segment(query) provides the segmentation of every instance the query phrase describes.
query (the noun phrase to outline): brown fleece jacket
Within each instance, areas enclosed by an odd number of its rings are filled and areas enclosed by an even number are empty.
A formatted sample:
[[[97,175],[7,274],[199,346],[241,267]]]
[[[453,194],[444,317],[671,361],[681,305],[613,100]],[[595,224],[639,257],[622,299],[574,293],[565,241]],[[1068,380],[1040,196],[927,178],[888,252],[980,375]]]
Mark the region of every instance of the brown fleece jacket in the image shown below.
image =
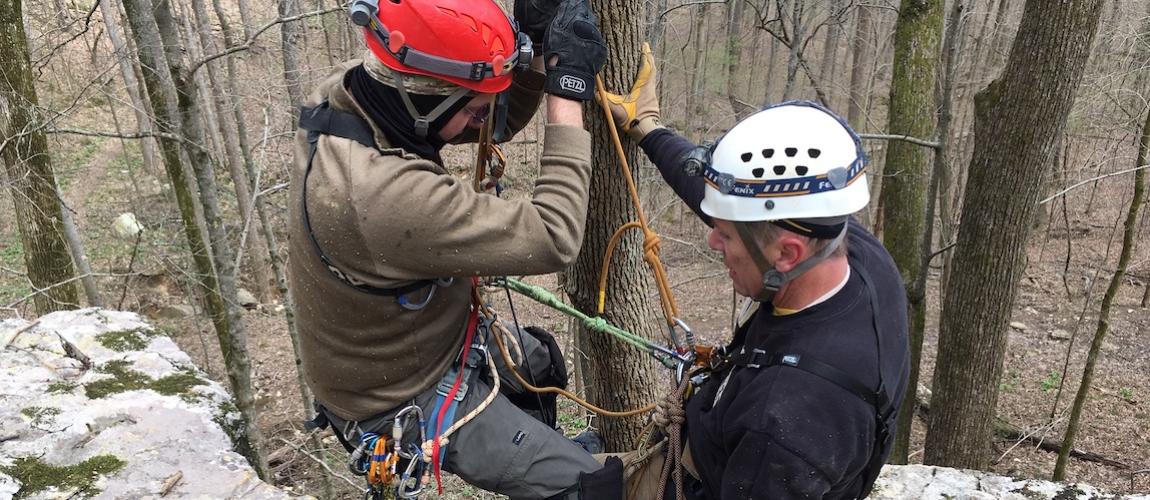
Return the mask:
[[[477,192],[439,165],[389,146],[379,130],[375,130],[378,151],[349,139],[326,135],[320,137],[307,185],[307,207],[315,240],[335,266],[355,280],[386,289],[425,279],[455,277],[454,285],[439,288],[427,307],[415,312],[401,308],[394,297],[373,295],[353,288],[334,277],[316,254],[302,221],[302,196],[309,151],[306,130],[297,131],[291,193],[289,280],[295,301],[302,359],[308,382],[319,402],[344,419],[362,420],[400,405],[439,381],[462,347],[471,298],[471,276],[542,274],[561,270],[577,257],[584,230],[590,172],[590,135],[579,127],[547,125],[540,170],[531,199],[508,200]],[[544,77],[540,72],[519,72],[512,86],[509,125],[516,131],[525,126],[539,105]],[[309,106],[328,100],[332,108],[365,116],[342,85],[343,76],[355,61],[324,81],[309,99]],[[426,289],[411,294],[416,303],[426,296]]]

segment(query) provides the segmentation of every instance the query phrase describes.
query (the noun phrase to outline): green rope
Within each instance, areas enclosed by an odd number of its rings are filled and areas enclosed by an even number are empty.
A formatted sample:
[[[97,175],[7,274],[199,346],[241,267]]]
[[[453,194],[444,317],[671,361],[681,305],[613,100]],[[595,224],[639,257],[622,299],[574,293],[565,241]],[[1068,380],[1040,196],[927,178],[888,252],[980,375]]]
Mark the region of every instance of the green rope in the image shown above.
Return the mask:
[[[522,282],[508,277],[504,282],[506,287],[551,308],[580,320],[585,328],[614,336],[622,341],[644,350],[650,350],[651,343],[645,338],[612,325],[605,318],[588,316],[577,309],[563,302],[544,288]]]

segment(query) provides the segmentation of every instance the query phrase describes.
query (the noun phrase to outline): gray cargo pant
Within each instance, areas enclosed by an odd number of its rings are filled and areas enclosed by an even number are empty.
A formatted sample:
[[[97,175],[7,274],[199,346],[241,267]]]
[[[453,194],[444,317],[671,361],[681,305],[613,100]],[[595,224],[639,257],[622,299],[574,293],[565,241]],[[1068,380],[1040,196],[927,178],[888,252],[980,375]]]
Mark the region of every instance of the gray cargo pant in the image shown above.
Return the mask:
[[[443,462],[443,469],[480,488],[505,495],[514,500],[530,500],[553,498],[577,498],[577,493],[567,493],[578,484],[580,474],[599,470],[603,467],[592,455],[557,431],[512,404],[505,395],[524,393],[524,389],[507,370],[498,348],[485,328],[478,328],[472,350],[476,345],[494,359],[500,375],[500,393],[485,410],[450,436]],[[544,377],[552,365],[549,348],[526,331],[521,331],[516,337],[528,362],[520,362],[519,372],[527,381],[532,379],[525,366],[529,364],[535,378]],[[478,406],[490,394],[492,380],[485,360],[481,360],[478,369],[472,371],[467,381],[467,391],[455,412],[455,419],[462,419]],[[397,408],[369,420],[349,423],[326,411],[335,429],[347,429],[346,436],[353,444],[358,444],[360,432],[375,432],[389,436],[394,416],[403,408]],[[429,428],[435,425],[434,406],[438,383],[414,398],[414,403],[424,410]],[[417,427],[413,423],[405,429],[405,443],[419,441]],[[519,359],[511,345],[512,358]]]

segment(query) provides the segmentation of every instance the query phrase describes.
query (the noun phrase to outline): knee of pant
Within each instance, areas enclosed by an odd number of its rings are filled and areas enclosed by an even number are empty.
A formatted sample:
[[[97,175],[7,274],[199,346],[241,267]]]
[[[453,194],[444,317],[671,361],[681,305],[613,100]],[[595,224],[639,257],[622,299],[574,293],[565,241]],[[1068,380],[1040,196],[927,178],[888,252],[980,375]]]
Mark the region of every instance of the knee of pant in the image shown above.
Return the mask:
[[[580,473],[578,483],[567,491],[558,495],[546,500],[623,500],[624,486],[624,470],[622,461],[616,457],[608,457],[601,469],[588,473]]]

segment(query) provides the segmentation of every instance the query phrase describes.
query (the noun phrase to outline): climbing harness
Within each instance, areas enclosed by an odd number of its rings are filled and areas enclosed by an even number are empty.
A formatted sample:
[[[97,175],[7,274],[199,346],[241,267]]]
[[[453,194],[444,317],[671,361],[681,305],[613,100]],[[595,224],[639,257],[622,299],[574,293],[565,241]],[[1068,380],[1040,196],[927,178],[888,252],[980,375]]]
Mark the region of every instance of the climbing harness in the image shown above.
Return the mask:
[[[433,298],[437,288],[451,286],[455,278],[445,278],[429,280],[419,280],[407,285],[391,288],[385,288],[373,286],[356,279],[336,266],[323,250],[313,232],[307,205],[307,181],[313,166],[318,147],[319,138],[323,135],[329,135],[349,139],[370,148],[377,149],[373,130],[367,122],[355,114],[336,110],[326,100],[317,106],[301,107],[299,127],[308,131],[309,154],[308,161],[302,181],[301,217],[309,239],[314,250],[331,274],[345,284],[355,289],[368,294],[393,297],[400,306],[408,310],[419,310],[427,306]],[[413,301],[409,298],[411,294],[427,288],[426,296],[422,300]]]

